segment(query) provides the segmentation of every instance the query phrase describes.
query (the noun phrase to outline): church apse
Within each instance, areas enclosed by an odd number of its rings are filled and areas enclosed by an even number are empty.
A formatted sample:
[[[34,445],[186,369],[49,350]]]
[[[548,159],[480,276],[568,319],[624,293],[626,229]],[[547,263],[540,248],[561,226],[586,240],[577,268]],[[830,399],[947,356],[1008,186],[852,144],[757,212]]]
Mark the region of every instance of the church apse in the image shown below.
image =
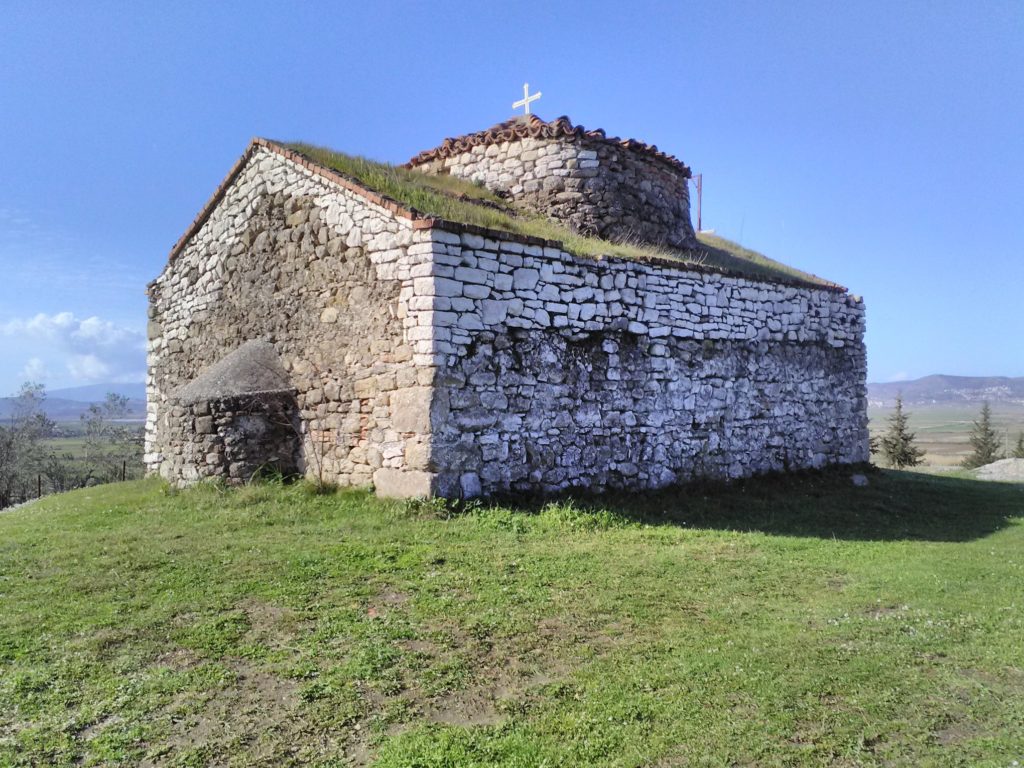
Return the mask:
[[[690,216],[689,187],[690,169],[679,160],[643,142],[607,137],[602,130],[587,130],[562,117],[548,123],[531,114],[496,125],[490,129],[446,141],[434,149],[419,153],[407,166],[429,174],[457,176],[480,184],[506,198],[512,205],[566,224],[576,233],[618,242],[640,243],[684,249],[698,246]]]

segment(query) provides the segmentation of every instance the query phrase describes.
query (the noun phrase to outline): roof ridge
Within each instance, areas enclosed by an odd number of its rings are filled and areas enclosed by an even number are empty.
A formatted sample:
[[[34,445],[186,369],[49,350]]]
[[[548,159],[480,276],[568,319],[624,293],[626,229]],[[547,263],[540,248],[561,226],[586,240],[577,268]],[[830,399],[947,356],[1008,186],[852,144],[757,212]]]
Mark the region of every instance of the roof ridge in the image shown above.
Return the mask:
[[[330,182],[338,185],[410,221],[414,230],[429,229],[435,227],[454,233],[470,233],[492,238],[569,250],[563,240],[552,240],[529,235],[454,221],[409,208],[347,176],[323,165],[277,142],[255,136],[208,201],[172,249],[167,262],[172,262],[207,221],[257,149],[266,149],[304,168]],[[829,290],[840,293],[847,293],[847,288],[829,281],[819,283],[788,276],[760,275],[746,274],[730,268],[656,257],[638,261],[624,257],[608,254],[589,258],[599,261],[644,264],[706,274],[715,274],[744,279],[758,283],[769,283]],[[582,126],[574,126],[564,118],[573,131],[583,131]],[[599,131],[586,132],[592,136]],[[559,121],[544,124],[549,126]]]
[[[411,220],[427,219],[432,220],[437,218],[420,213],[376,192],[356,180],[320,164],[297,152],[277,142],[261,137],[254,137],[234,165],[189,226],[171,249],[168,261],[173,261],[206,222],[257,149],[263,148],[303,167],[319,176],[363,197],[395,214]]]
[[[573,136],[592,139],[642,152],[665,162],[682,171],[689,178],[692,170],[676,157],[662,151],[655,145],[632,139],[622,139],[618,137],[608,137],[603,129],[587,129],[580,125],[573,124],[570,117],[563,115],[548,123],[534,113],[510,119],[484,130],[446,139],[438,146],[433,149],[422,151],[407,162],[404,167],[412,168],[434,160],[464,153],[475,146],[495,144],[526,138],[555,138]]]

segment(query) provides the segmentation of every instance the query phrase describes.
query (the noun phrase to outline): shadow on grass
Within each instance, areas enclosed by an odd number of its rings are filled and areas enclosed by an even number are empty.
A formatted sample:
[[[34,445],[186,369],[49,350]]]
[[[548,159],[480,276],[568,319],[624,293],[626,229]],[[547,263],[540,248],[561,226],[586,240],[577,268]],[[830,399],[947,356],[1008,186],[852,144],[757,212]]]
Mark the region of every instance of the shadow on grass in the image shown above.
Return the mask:
[[[654,525],[680,525],[689,528],[763,532],[777,535],[804,536],[850,540],[918,540],[944,542],[967,541],[983,537],[1008,525],[1011,518],[1024,516],[1024,486],[870,468],[851,468],[758,477],[727,484],[702,483],[647,493],[614,493],[598,498],[574,497],[576,501],[591,510],[604,510],[627,519]],[[854,487],[850,477],[859,470],[868,476],[868,487]],[[516,505],[525,511],[537,508],[537,502]]]

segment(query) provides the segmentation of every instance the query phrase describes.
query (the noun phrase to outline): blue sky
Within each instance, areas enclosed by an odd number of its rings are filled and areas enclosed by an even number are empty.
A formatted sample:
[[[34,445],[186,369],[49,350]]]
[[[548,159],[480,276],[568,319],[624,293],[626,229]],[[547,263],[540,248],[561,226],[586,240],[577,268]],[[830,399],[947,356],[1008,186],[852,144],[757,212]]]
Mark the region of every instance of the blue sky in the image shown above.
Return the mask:
[[[786,262],[847,285],[868,303],[869,378],[879,381],[941,373],[972,375],[1024,375],[1024,252],[1024,4],[1018,2],[550,3],[54,3],[11,0],[0,17],[0,367],[0,394],[33,377],[53,389],[100,381],[139,380],[144,370],[145,284],[159,273],[169,250],[254,135],[309,141],[398,163],[452,135],[483,129],[508,117],[525,80],[544,93],[534,112],[654,143],[704,174],[704,226]]]

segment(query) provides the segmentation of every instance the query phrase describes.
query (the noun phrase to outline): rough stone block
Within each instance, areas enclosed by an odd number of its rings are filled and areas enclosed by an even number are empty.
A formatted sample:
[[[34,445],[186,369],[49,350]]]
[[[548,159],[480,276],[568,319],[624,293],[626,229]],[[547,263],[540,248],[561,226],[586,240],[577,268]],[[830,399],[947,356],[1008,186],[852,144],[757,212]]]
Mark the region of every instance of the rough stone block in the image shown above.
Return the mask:
[[[434,295],[442,297],[457,297],[462,295],[463,291],[463,286],[461,282],[454,280],[441,277],[433,277],[434,287]]]
[[[400,433],[414,433],[424,435],[430,432],[430,411],[433,388],[420,386],[392,391],[390,395],[390,407],[392,427]]]
[[[455,279],[459,280],[465,283],[480,284],[487,284],[489,274],[483,270],[471,267],[462,266],[455,269],[454,274]]]
[[[435,474],[420,470],[406,470],[385,467],[376,470],[372,475],[375,492],[380,496],[386,498],[428,498],[433,494]]]
[[[463,473],[460,477],[460,485],[462,497],[469,499],[476,498],[482,495],[482,489],[480,477],[474,472]]]
[[[494,300],[484,300],[481,305],[481,313],[483,323],[488,326],[498,324],[504,322],[508,314],[508,303],[504,301]]]
[[[515,290],[531,290],[535,288],[540,280],[540,274],[539,270],[530,268],[518,268],[513,273],[513,286]]]

